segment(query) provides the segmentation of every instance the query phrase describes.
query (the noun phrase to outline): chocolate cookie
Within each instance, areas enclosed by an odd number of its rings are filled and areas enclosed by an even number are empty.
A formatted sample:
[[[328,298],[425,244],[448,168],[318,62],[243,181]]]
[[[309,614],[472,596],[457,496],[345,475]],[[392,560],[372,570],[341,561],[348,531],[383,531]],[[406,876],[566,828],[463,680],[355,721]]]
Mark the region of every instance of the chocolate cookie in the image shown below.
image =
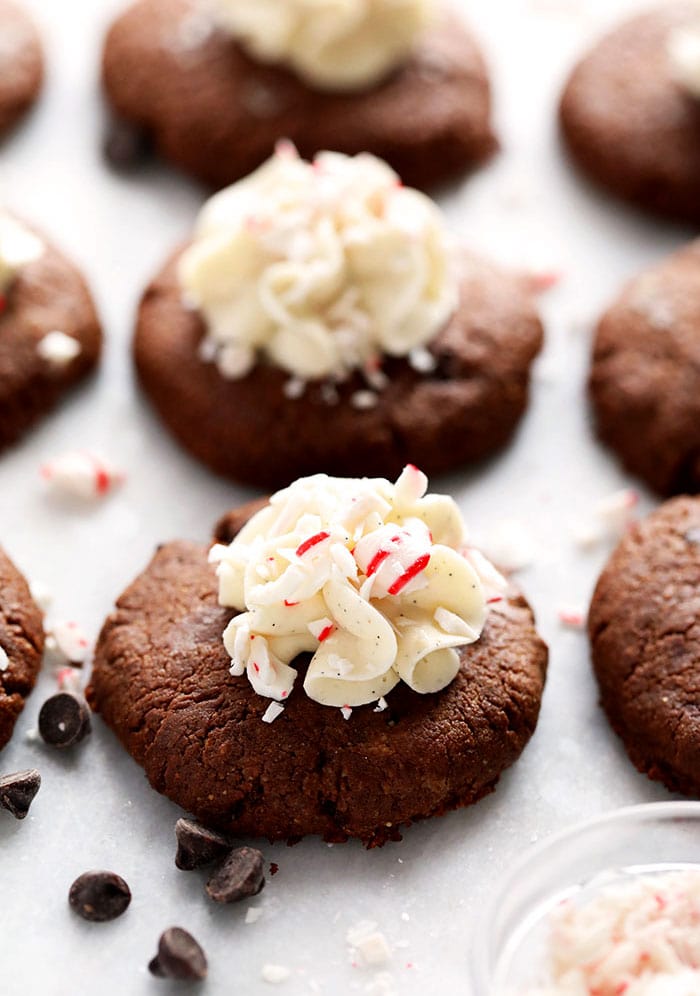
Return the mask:
[[[11,0],[0,0],[0,135],[12,127],[34,102],[41,87],[43,76],[43,59],[41,43],[36,27],[28,15]]]
[[[615,194],[648,209],[695,222],[700,221],[700,101],[692,98],[674,78],[667,45],[674,29],[697,23],[697,4],[692,0],[671,0],[663,6],[629,20],[606,36],[575,68],[564,91],[560,109],[563,134],[576,161],[591,178]]]
[[[319,470],[337,476],[396,476],[407,462],[418,464],[429,476],[488,456],[507,443],[527,405],[530,366],[542,343],[542,327],[531,298],[519,279],[474,256],[463,256],[460,303],[454,316],[430,346],[436,369],[424,374],[416,371],[405,358],[388,358],[383,368],[390,380],[371,409],[357,409],[350,399],[366,386],[358,375],[338,386],[337,396],[329,402],[325,384],[311,383],[301,398],[290,398],[284,393],[289,374],[279,368],[259,364],[244,379],[226,380],[214,364],[201,361],[198,348],[206,330],[197,312],[184,308],[177,276],[177,253],[149,286],[141,303],[134,345],[135,361],[142,385],[169,429],[191,453],[219,473],[266,487],[275,487]]]
[[[700,491],[700,241],[694,242],[631,281],[601,320],[596,332],[589,386],[600,438],[615,450],[629,470],[643,478],[658,492],[665,494]]]
[[[501,772],[518,758],[537,723],[548,651],[535,632],[532,613],[524,599],[515,594],[491,613],[480,641],[461,650],[463,665],[456,679],[442,692],[424,696],[398,685],[387,697],[388,709],[356,708],[347,721],[338,709],[320,705],[301,693],[290,696],[283,714],[270,724],[261,721],[270,701],[255,694],[248,682],[229,677],[230,659],[222,643],[222,631],[233,613],[218,606],[216,574],[202,545],[177,541],[161,547],[147,569],[119,599],[116,611],[105,623],[97,645],[89,699],[146,773],[152,785],[205,823],[237,835],[290,839],[313,833],[333,842],[355,836],[371,847],[399,837],[399,826],[472,803],[493,789]],[[217,527],[221,538],[230,536],[260,504],[233,513]]]
[[[35,604],[26,581],[0,547],[0,750],[9,741],[17,719],[24,706],[25,700],[34,686],[41,664],[44,645],[43,619],[41,610]]]
[[[600,689],[601,702],[615,731],[621,736],[630,757],[639,770],[664,783],[670,789],[698,796],[700,789],[700,498],[679,497],[664,504],[644,521],[635,524],[616,549],[597,583],[589,615],[589,633],[592,647],[593,663]]]
[[[203,23],[201,9],[194,0],[139,0],[114,23],[106,39],[103,66],[104,89],[119,122],[127,122],[140,134],[149,137],[161,153],[174,164],[214,187],[222,187],[249,173],[270,155],[278,138],[290,138],[305,159],[324,149],[354,154],[368,150],[388,161],[409,185],[423,187],[438,183],[486,160],[497,146],[490,128],[490,91],[482,55],[472,37],[452,15],[428,32],[407,64],[383,84],[363,93],[343,94],[314,91],[290,71],[251,60],[232,37]],[[114,145],[116,155],[135,151],[138,145],[122,133]]]
[[[0,450],[15,442],[26,429],[54,406],[67,389],[87,375],[97,364],[101,346],[101,331],[92,298],[82,277],[74,265],[54,247],[47,243],[43,254],[37,259],[23,266],[0,303]],[[64,355],[59,344],[59,355],[53,355],[52,344],[46,337],[55,332],[63,333],[62,343],[72,339],[80,348],[71,347],[73,354]]]

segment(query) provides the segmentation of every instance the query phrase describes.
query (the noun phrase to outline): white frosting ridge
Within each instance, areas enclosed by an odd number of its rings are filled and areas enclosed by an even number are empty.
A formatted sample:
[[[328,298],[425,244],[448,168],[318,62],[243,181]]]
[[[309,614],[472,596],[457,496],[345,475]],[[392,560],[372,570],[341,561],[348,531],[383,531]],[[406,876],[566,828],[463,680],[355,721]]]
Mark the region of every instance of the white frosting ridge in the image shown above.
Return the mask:
[[[313,654],[303,686],[308,696],[324,705],[352,707],[379,700],[402,680],[418,693],[436,692],[452,682],[461,664],[456,649],[478,640],[486,617],[486,600],[480,576],[464,554],[464,524],[455,502],[447,496],[426,495],[427,477],[409,465],[394,485],[383,479],[342,479],[319,475],[299,480],[271,497],[270,504],[252,518],[229,546],[213,546],[210,558],[218,564],[219,602],[242,612],[231,620],[222,639],[232,659],[231,675],[246,674],[257,693],[281,701],[289,696],[295,681],[294,657],[304,652]]]
[[[248,52],[260,61],[288,66],[316,89],[347,91],[370,89],[405,61],[431,20],[434,0],[213,0],[214,15],[220,25],[235,36]]]
[[[452,269],[449,242],[439,208],[421,192],[403,187],[395,173],[383,161],[366,154],[351,157],[325,151],[310,164],[300,159],[290,143],[281,143],[275,155],[253,174],[210,198],[198,218],[194,240],[179,260],[179,277],[186,304],[201,311],[207,330],[202,355],[215,359],[223,377],[242,378],[260,360],[276,365],[300,380],[330,378],[341,380],[357,369],[375,375],[384,355],[405,356],[430,342],[450,318],[457,305],[457,281]]]
[[[640,877],[623,885],[609,887],[589,902],[579,905],[570,900],[560,905],[553,916],[549,949],[552,984],[530,992],[528,996],[622,996],[698,996],[700,989],[700,869]]]
[[[5,292],[22,267],[39,258],[44,252],[44,245],[40,238],[19,221],[6,213],[0,210],[0,294]]]
[[[690,27],[678,29],[671,34],[669,42],[669,56],[674,77],[688,92],[693,97],[700,99],[700,4],[698,4],[698,22],[695,28]]]

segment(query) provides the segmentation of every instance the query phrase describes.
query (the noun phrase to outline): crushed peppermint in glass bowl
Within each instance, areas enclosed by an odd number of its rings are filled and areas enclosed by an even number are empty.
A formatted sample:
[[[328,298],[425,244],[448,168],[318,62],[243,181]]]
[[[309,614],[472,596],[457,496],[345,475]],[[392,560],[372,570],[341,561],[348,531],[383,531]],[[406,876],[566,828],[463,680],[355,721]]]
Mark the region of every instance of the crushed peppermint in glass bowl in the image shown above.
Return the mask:
[[[627,807],[571,828],[533,847],[500,883],[475,933],[471,958],[473,996],[700,996],[700,802],[664,802]]]

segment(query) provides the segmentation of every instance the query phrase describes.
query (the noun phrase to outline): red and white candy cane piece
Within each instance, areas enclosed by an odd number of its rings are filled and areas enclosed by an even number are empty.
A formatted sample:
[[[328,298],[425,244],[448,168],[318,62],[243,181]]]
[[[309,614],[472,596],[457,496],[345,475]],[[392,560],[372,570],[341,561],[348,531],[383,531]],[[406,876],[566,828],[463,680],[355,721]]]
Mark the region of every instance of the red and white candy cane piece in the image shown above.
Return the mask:
[[[321,643],[323,642],[335,631],[336,627],[332,619],[324,617],[317,620],[312,621],[307,624],[307,627],[313,636]]]
[[[586,618],[585,612],[577,607],[569,606],[562,606],[558,611],[558,617],[561,625],[575,629],[581,629],[585,626]]]
[[[42,465],[40,469],[41,476],[57,492],[86,499],[102,498],[124,481],[125,475],[108,461],[96,454],[85,450],[67,452]]]
[[[77,622],[73,621],[55,623],[49,631],[46,642],[47,649],[58,658],[59,662],[80,665],[86,662],[90,655],[90,642],[82,629]]]
[[[10,665],[10,661],[8,656],[4,648],[0,647],[0,673],[6,671]]]

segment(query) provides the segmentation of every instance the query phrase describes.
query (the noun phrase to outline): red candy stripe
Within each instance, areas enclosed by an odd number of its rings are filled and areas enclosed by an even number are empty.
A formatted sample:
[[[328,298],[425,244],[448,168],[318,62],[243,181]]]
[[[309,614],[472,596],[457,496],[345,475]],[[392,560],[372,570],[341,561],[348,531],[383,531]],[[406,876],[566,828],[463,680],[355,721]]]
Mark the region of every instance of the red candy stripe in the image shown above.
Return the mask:
[[[371,560],[367,567],[366,574],[367,577],[371,577],[378,569],[383,561],[390,555],[390,551],[380,549]]]
[[[397,594],[414,578],[427,567],[430,560],[430,554],[424,554],[413,562],[409,567],[391,586],[388,590],[388,594],[393,595]]]
[[[323,531],[316,534],[310,537],[299,545],[296,551],[296,555],[300,557],[304,555],[307,551],[325,540],[331,535],[327,532]]]

